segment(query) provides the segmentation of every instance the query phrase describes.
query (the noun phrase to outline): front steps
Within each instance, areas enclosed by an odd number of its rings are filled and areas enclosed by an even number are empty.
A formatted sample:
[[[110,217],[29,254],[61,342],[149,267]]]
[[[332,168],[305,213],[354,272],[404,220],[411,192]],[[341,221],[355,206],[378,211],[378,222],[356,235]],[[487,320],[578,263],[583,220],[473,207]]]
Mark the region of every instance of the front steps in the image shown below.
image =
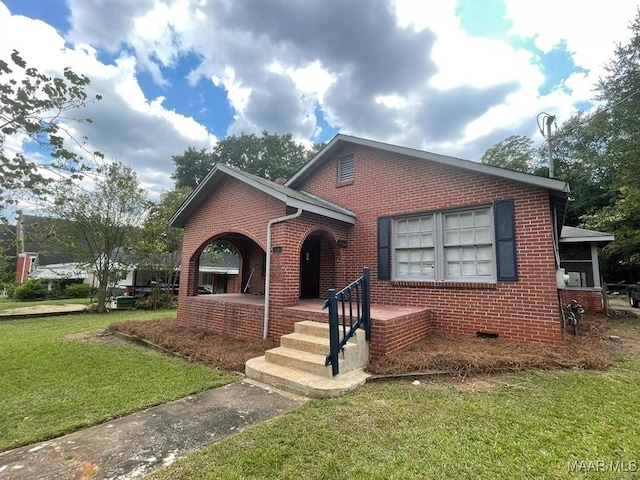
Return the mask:
[[[332,376],[331,365],[325,367],[325,359],[329,352],[329,324],[306,320],[295,323],[294,332],[281,337],[281,346],[267,351],[264,356],[252,359],[246,362],[245,373],[247,377],[282,389],[312,398],[327,398],[341,396],[363,385],[369,376],[362,370],[368,365],[369,350],[364,331],[360,328],[345,346],[339,357],[339,376]]]

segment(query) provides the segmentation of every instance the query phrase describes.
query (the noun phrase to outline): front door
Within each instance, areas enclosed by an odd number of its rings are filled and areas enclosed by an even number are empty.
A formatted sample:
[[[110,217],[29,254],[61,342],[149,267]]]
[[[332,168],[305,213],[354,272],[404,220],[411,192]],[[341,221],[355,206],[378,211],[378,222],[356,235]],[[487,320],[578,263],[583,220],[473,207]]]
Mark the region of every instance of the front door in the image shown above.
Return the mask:
[[[319,298],[320,276],[320,245],[321,235],[312,235],[307,238],[303,244],[301,251],[300,266],[300,298]]]

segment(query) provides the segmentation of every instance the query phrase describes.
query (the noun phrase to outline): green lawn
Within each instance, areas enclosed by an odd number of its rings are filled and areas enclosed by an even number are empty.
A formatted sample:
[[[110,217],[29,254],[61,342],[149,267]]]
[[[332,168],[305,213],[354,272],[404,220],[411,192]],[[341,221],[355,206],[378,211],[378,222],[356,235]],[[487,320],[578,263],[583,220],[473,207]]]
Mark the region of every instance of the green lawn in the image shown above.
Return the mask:
[[[176,311],[162,312],[124,312],[106,315],[87,314],[6,321],[0,322],[0,451],[55,436],[212,387],[223,385],[237,379],[232,375],[203,366],[164,356],[140,347],[66,338],[67,334],[103,329],[112,322],[174,316]]]
[[[403,384],[369,384],[348,396],[333,400],[316,400],[273,421],[259,425],[183,459],[154,474],[152,479],[277,478],[360,478],[367,479],[448,478],[491,479],[638,478],[638,472],[621,473],[614,468],[632,470],[640,466],[640,360],[619,362],[605,373],[581,372],[530,373],[509,377],[509,385],[485,391],[462,391],[446,386],[438,388]],[[583,468],[580,472],[570,472],[570,461],[572,468]]]
[[[82,304],[89,305],[91,299],[85,298],[59,299],[52,300],[22,301],[9,298],[0,298],[0,312],[2,312],[10,309],[28,307],[47,305],[76,304]]]

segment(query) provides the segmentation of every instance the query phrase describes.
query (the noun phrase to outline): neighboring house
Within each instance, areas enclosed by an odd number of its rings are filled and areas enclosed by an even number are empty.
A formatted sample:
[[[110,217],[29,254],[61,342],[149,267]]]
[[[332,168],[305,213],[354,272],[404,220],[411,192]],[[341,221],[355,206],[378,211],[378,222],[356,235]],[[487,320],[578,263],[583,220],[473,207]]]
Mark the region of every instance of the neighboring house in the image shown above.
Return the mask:
[[[238,256],[230,252],[222,252],[213,261],[209,260],[200,265],[199,269],[198,286],[210,289],[212,293],[240,293],[240,283],[238,266],[239,260]],[[121,286],[134,286],[141,287],[150,285],[154,282],[165,283],[167,279],[157,278],[157,272],[143,269],[131,268],[121,280],[116,283]]]
[[[16,265],[15,282],[23,283],[29,279],[38,279],[48,282],[51,289],[52,282],[94,284],[95,280],[90,268],[86,264],[77,262],[73,255],[64,253],[52,247],[47,234],[55,231],[57,220],[49,218],[23,214],[19,213],[17,220],[15,244],[18,252]],[[240,291],[240,284],[238,276],[238,257],[225,251],[220,257],[201,266],[199,286],[205,286],[211,289],[213,293],[231,293]],[[154,272],[132,268],[127,268],[122,280],[117,283],[140,286],[149,285],[152,281],[157,280]],[[129,255],[126,260],[131,263],[136,263]]]
[[[30,278],[36,278],[51,281],[57,280],[71,283],[76,282],[81,283],[87,281],[88,277],[86,266],[75,261],[72,255],[63,253],[53,249],[47,240],[48,234],[55,231],[56,219],[23,214],[19,211],[16,222],[16,237],[17,257],[15,279],[15,283],[23,283]]]
[[[560,266],[568,277],[566,288],[562,290],[562,299],[566,305],[573,299],[578,300],[586,310],[599,311],[603,309],[602,287],[598,255],[598,249],[605,246],[615,239],[611,234],[586,229],[564,226],[562,230],[559,246]]]
[[[530,175],[460,159],[339,134],[283,186],[218,163],[172,217],[171,225],[184,228],[178,322],[183,325],[197,325],[247,338],[266,336],[275,339],[292,332],[295,321],[320,317],[307,299],[324,299],[329,288],[341,288],[360,276],[365,265],[371,267],[373,316],[371,358],[377,358],[406,347],[434,331],[475,335],[484,334],[517,341],[559,343],[562,339],[558,282],[560,278],[558,243],[570,187],[563,181]],[[208,243],[218,240],[227,241],[240,252],[241,285],[250,284],[248,292],[261,297],[219,296],[213,299],[197,295],[199,256]]]

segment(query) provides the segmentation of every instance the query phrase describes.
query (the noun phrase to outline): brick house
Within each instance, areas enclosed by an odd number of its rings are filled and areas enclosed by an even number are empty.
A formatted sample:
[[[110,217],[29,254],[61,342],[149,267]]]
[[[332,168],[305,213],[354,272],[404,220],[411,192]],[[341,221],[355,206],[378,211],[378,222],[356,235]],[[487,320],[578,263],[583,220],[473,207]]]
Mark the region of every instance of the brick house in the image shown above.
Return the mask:
[[[557,275],[559,263],[558,242],[570,187],[565,182],[526,174],[446,156],[339,134],[283,186],[218,163],[173,216],[170,224],[184,228],[183,259],[177,322],[182,325],[196,325],[246,338],[279,338],[294,331],[295,322],[306,319],[327,320],[320,303],[329,288],[340,288],[361,275],[363,266],[371,266],[372,319],[371,358],[375,359],[407,347],[433,331],[474,335],[487,334],[510,340],[555,344],[562,341]],[[209,243],[222,240],[232,244],[242,257],[239,269],[243,288],[248,284],[247,295],[197,296],[198,256]]]

